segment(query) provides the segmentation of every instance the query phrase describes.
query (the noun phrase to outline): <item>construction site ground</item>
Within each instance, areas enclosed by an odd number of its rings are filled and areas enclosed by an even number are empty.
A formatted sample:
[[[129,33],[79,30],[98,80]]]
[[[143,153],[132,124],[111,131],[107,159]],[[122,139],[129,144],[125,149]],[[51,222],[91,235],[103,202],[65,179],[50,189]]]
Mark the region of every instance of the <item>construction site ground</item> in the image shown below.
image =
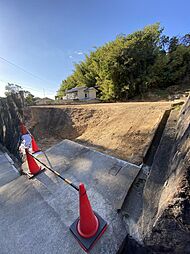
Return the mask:
[[[141,164],[154,135],[156,129],[165,111],[166,110],[171,108],[172,102],[133,102],[131,103],[110,103],[75,105],[52,105],[31,107],[32,117],[28,117],[28,127],[30,127],[38,141],[39,145],[45,150],[60,141],[66,138],[108,154],[124,160],[126,160],[136,164]]]
[[[129,234],[136,239],[140,239],[139,223],[142,211],[143,190],[149,170],[146,165],[138,166],[134,164],[141,164],[146,153],[151,146],[153,138],[158,134],[158,128],[163,119],[164,113],[172,107],[171,102],[138,103],[125,103],[55,106],[30,107],[28,114],[27,124],[35,138],[37,137],[39,147],[45,150],[54,170],[77,185],[81,182],[85,184],[93,209],[108,222],[108,227],[105,233],[91,251],[91,253],[117,253],[125,241],[127,235]],[[0,214],[0,220],[2,227],[2,238],[0,242],[2,253],[84,253],[80,246],[69,231],[69,227],[79,215],[78,193],[47,169],[29,181],[27,176],[20,176],[16,174],[11,161],[2,153],[0,158],[2,163],[6,163],[11,168],[5,176],[3,167],[0,168],[0,174],[4,176],[0,189],[0,204],[2,208]],[[176,125],[176,118],[170,118],[162,128],[171,129]],[[48,165],[47,158],[43,152],[36,157]],[[23,166],[24,171],[28,170],[27,162]],[[175,114],[178,115],[178,106],[175,106]],[[167,130],[164,135],[168,135]],[[172,128],[170,125],[172,119]]]

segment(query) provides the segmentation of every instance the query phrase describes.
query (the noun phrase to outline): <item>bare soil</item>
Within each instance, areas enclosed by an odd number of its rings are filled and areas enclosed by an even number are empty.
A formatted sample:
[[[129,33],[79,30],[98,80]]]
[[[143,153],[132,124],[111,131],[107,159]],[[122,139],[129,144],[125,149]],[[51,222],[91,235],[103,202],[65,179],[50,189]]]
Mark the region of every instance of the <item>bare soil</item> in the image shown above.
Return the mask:
[[[132,102],[130,103],[115,103],[76,105],[58,105],[31,107],[32,117],[28,123],[32,131],[37,138],[40,146],[45,149],[55,144],[62,139],[67,138],[94,148],[98,150],[116,157],[138,164],[142,163],[142,160],[150,144],[157,126],[165,111],[171,107],[171,102]]]

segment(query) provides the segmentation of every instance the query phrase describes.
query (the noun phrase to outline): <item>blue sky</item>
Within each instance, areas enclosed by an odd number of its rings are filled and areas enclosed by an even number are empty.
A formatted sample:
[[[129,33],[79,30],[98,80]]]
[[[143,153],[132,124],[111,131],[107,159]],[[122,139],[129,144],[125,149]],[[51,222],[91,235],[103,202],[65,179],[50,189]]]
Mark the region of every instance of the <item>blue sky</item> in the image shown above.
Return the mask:
[[[0,56],[12,62],[40,78],[35,78],[0,59],[0,96],[2,96],[4,85],[8,82],[17,83],[37,96],[43,96],[43,89],[45,89],[45,96],[52,97],[58,89],[61,81],[71,74],[74,67],[74,62],[78,62],[84,59],[84,53],[88,53],[95,46],[99,46],[108,41],[113,40],[119,33],[128,34],[142,28],[147,25],[159,22],[165,27],[165,33],[169,35],[182,35],[190,32],[190,20],[189,16],[190,4],[190,0],[161,0],[157,1],[151,0],[50,0],[0,0]]]

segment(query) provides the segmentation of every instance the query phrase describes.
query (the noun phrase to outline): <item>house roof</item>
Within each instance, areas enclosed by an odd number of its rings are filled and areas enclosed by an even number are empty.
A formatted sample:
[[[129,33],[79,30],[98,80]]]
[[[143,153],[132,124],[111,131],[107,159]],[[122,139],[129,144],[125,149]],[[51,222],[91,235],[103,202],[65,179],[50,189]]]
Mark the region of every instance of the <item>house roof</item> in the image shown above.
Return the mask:
[[[42,98],[40,98],[36,99],[36,102],[40,102],[45,100],[52,101],[53,101],[53,99],[46,97]]]
[[[77,87],[67,90],[66,94],[67,93],[71,93],[76,92],[80,90],[84,89],[84,91],[94,90],[98,91],[93,87],[90,87],[90,88],[82,86],[83,87]]]
[[[97,90],[97,89],[93,87],[89,87],[91,88],[86,88],[85,91],[94,90],[98,91]]]
[[[82,89],[85,89],[87,87],[77,87],[67,90],[67,92],[65,93],[70,93],[75,92]]]

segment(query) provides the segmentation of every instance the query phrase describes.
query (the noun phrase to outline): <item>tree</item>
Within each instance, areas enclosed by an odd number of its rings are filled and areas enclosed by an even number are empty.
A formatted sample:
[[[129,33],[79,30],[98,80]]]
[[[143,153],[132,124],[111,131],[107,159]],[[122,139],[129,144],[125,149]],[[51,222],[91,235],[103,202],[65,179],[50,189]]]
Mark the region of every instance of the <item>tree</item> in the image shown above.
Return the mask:
[[[35,95],[33,95],[28,91],[24,91],[25,97],[24,95],[25,99],[26,105],[29,106],[35,105],[36,98],[33,96]]]
[[[20,90],[21,92],[22,88],[22,87],[16,84],[14,84],[8,83],[5,87],[5,95],[7,96],[12,94],[16,94],[19,93]]]
[[[28,91],[23,90],[22,87],[16,84],[14,84],[8,83],[5,87],[5,95],[8,96],[12,94],[18,94],[22,91],[24,95],[24,100],[25,98],[26,105],[30,106],[35,104],[35,99],[34,95],[33,95]]]
[[[113,41],[107,43],[101,47],[97,48],[88,55],[85,56],[85,60],[75,65],[75,68],[72,75],[63,81],[58,92],[58,96],[65,94],[65,91],[77,86],[95,86],[99,88],[100,94],[102,100],[125,100],[136,95],[142,95],[149,89],[153,87],[159,87],[164,88],[182,81],[185,77],[189,77],[190,67],[189,53],[190,35],[188,34],[180,38],[176,36],[169,38],[169,36],[163,35],[163,28],[160,28],[159,22],[158,23],[148,26],[141,30],[128,35],[120,35]]]
[[[181,44],[187,47],[189,47],[190,45],[190,34],[187,34],[183,36],[180,41],[181,41]]]

